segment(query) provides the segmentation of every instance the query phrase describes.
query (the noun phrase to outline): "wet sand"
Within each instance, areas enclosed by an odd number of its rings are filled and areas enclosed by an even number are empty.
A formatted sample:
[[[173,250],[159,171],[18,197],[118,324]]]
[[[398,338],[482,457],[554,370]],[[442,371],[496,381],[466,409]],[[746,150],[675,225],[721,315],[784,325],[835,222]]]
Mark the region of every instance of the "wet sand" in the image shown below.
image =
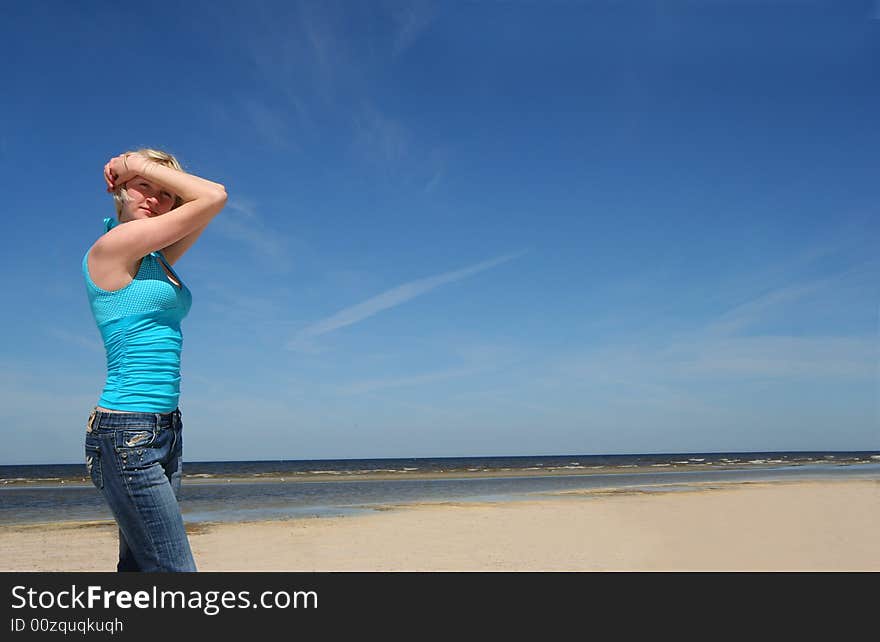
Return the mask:
[[[200,571],[778,571],[880,571],[880,480],[855,480],[754,482],[710,482],[687,485],[689,491],[612,489],[571,491],[543,494],[524,501],[482,503],[444,502],[385,506],[369,514],[241,523],[190,524],[187,529]],[[115,524],[104,522],[0,526],[0,571],[114,571],[118,547]]]

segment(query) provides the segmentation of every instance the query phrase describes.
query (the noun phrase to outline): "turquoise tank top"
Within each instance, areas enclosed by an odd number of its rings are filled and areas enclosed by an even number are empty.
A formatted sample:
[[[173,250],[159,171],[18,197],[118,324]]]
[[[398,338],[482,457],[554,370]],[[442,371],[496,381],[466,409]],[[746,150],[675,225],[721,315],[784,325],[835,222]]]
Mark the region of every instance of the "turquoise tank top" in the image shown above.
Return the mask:
[[[105,346],[107,365],[107,379],[98,405],[109,409],[133,412],[169,413],[177,409],[180,389],[180,359],[182,344],[181,322],[190,310],[192,299],[190,291],[158,250],[143,257],[137,273],[131,283],[117,291],[104,291],[91,280],[88,270],[88,251],[83,257],[82,268],[91,310]],[[105,233],[119,224],[115,219],[104,218]],[[174,286],[159,261],[166,265],[181,287]]]

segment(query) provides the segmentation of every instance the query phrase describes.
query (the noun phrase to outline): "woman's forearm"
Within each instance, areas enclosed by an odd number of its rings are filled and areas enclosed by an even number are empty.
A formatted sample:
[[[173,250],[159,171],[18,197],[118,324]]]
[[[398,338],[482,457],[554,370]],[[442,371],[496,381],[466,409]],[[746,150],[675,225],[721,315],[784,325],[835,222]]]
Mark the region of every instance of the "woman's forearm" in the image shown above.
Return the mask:
[[[210,181],[197,176],[162,165],[137,154],[131,154],[126,157],[126,164],[139,175],[149,180],[159,184],[180,197],[184,203],[200,199],[212,199],[225,196],[225,187],[221,184]]]
[[[209,224],[205,223],[194,231],[173,243],[163,248],[162,252],[168,262],[173,265],[185,254],[196,241]]]

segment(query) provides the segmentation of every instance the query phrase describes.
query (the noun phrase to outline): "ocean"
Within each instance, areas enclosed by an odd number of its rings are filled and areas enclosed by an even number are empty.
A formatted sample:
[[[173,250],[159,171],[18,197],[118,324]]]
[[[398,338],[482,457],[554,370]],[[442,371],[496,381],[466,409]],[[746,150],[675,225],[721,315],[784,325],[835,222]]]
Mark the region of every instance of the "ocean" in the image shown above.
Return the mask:
[[[441,458],[191,462],[184,462],[184,479],[179,499],[185,523],[307,518],[356,514],[412,503],[433,502],[513,501],[534,498],[536,494],[589,489],[637,489],[644,492],[692,490],[694,482],[720,482],[857,478],[880,479],[880,452],[790,452],[688,453],[625,455],[575,455]],[[84,464],[0,465],[0,526],[65,521],[112,521],[112,514],[88,478]]]

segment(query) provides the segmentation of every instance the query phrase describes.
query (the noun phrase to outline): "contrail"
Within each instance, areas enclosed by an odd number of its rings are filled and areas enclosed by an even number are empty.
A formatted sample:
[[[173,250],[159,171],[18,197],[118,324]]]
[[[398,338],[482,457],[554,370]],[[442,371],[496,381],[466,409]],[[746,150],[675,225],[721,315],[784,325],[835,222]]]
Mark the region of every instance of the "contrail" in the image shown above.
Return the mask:
[[[526,251],[506,255],[461,269],[409,282],[386,291],[363,302],[345,309],[300,331],[287,345],[287,349],[295,349],[310,339],[358,322],[374,315],[381,311],[394,307],[445,284],[458,281],[524,255]]]

